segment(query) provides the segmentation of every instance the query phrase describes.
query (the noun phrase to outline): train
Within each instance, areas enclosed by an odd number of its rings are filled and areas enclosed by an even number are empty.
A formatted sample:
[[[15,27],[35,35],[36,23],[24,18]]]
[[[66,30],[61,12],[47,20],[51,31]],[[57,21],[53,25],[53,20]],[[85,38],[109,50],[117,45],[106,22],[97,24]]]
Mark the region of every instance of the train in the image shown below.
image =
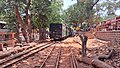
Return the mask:
[[[50,26],[49,30],[50,32],[50,36],[49,34],[50,38],[50,39],[57,40],[65,39],[66,38],[70,36],[72,36],[72,29],[68,27],[64,24],[60,23],[51,23]]]
[[[97,25],[96,23],[94,27],[95,29],[93,30],[102,31],[113,31],[120,30],[120,16],[119,16],[117,17],[116,17],[112,19],[106,20],[107,21],[98,22]]]

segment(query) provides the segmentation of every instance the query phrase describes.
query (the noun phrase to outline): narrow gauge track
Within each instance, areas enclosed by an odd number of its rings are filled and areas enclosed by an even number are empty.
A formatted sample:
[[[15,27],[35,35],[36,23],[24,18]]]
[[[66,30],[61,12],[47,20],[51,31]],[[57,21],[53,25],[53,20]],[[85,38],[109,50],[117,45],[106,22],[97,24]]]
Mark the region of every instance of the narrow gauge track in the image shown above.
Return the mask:
[[[40,67],[37,68],[58,68],[60,58],[61,52],[61,45],[59,46],[58,47],[56,43],[53,48],[52,48],[47,56],[43,62],[40,66]],[[57,54],[56,55],[56,53],[57,53]]]
[[[71,64],[71,68],[78,68],[78,64],[74,54],[72,46],[71,47],[71,55],[70,60]]]
[[[22,52],[16,54],[12,56],[5,58],[7,59],[2,59],[0,62],[0,67],[5,68],[23,59],[26,58],[31,55],[37,53],[37,52],[42,50],[56,43],[48,43],[44,45],[39,45],[28,50],[26,50]]]
[[[42,61],[39,63],[39,60],[35,60],[35,62],[36,62],[39,64],[31,65],[34,66],[30,68],[78,68],[77,62],[74,55],[73,48],[73,47],[69,45],[68,47],[65,47],[58,43],[59,44],[52,43],[47,45],[41,46],[43,45],[32,48],[33,50],[30,49],[31,51],[27,53],[23,54],[25,55],[18,54],[18,56],[14,56],[17,58],[13,58],[10,60],[5,61],[7,60],[5,60],[1,66],[3,67],[1,68],[13,68],[13,67],[9,65],[14,65],[12,64],[16,65],[16,61],[17,62],[22,65],[21,61],[19,60],[23,60],[23,59],[28,57],[29,56],[33,54],[35,54],[38,56],[35,58],[38,58]],[[38,53],[42,53],[40,52],[44,52],[46,53],[44,57],[43,57]],[[25,67],[21,67],[19,66],[14,68],[27,68],[30,66]],[[29,62],[34,62],[34,60],[32,60]],[[42,59],[41,59],[38,57],[42,57]],[[51,47],[51,48],[49,47],[50,45]],[[44,51],[47,50],[46,52]],[[47,48],[48,47],[50,48]],[[21,62],[18,62],[19,61]]]
[[[62,44],[63,46],[61,48],[61,54],[59,64],[58,68],[71,68],[70,61],[70,47],[68,46],[69,47],[64,46],[64,44]]]
[[[34,67],[35,68],[78,68],[78,64],[73,51],[73,47],[71,46],[66,48],[65,46],[65,48],[61,46],[61,45],[60,43],[58,48],[57,45],[58,44],[54,45],[54,46],[50,51],[46,58],[45,58],[43,62],[40,66]],[[62,63],[64,62],[68,63],[66,64]],[[67,52],[67,53],[64,52],[68,51]],[[67,61],[66,59],[67,57]]]
[[[65,45],[68,47],[64,47],[63,45],[61,55],[58,68],[78,68],[78,64],[76,59],[74,53],[72,45],[67,45],[69,46]]]

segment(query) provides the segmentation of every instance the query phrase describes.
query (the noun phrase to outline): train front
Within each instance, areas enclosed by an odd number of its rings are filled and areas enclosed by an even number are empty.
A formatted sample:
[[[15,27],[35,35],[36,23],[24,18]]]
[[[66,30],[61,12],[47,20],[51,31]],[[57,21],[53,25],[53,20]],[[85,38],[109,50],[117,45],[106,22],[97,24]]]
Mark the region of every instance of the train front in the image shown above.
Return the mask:
[[[62,37],[62,24],[58,23],[51,23],[50,26],[50,38],[55,40],[63,38]]]

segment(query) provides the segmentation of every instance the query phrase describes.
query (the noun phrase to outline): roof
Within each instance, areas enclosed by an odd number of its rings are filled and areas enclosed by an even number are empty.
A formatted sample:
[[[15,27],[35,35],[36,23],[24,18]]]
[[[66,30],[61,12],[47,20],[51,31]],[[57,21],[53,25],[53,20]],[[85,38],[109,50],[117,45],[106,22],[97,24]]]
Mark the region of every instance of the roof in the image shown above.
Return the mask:
[[[7,24],[7,22],[1,21],[0,22],[0,23],[5,24]]]

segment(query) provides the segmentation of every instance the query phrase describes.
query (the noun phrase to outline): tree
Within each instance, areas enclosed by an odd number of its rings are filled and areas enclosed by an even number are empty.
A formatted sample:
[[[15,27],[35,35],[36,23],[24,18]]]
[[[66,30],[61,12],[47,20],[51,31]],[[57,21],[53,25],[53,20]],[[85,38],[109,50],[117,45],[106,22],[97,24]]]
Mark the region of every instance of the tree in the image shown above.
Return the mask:
[[[18,23],[19,23],[21,28],[23,29],[21,30],[25,39],[26,42],[30,42],[31,37],[30,39],[31,35],[29,34],[31,33],[31,29],[30,16],[28,13],[29,8],[31,3],[31,0],[29,0],[27,1],[21,1],[24,3],[25,2],[26,4],[25,8],[25,12],[26,16],[25,17],[25,21],[23,23],[22,16],[21,18],[20,13],[18,7],[18,3],[21,3],[18,1],[19,2],[15,2],[14,7],[17,19]]]
[[[78,2],[78,4],[81,8],[79,10],[81,11],[79,12],[85,13],[84,21],[85,20],[89,20],[86,22],[90,23],[90,18],[92,17],[93,13],[93,7],[100,1],[98,0],[85,0],[81,2]],[[84,12],[82,12],[81,7],[83,10],[84,8]]]
[[[115,14],[116,10],[118,10],[120,6],[118,3],[120,2],[120,1],[114,0],[108,0],[104,1],[102,3],[98,3],[99,7],[97,7],[98,9],[96,10],[101,11],[97,13],[100,15],[104,15],[102,16],[100,17],[105,17],[105,19],[110,19],[116,17],[118,15]],[[104,9],[103,10],[103,8],[104,8]],[[101,12],[103,13],[100,13]]]
[[[51,5],[49,8],[51,9],[51,12],[48,16],[48,22],[51,23],[61,23],[62,22],[61,13],[62,13],[62,9],[63,1],[59,0],[55,0],[57,1],[53,1],[52,0]]]
[[[63,15],[65,22],[66,20],[68,24],[69,21],[69,23],[73,23],[74,22],[80,24],[78,23],[83,24],[81,23],[85,21],[89,24],[88,25],[102,21],[106,19],[112,18],[116,16],[115,12],[119,9],[120,5],[119,6],[120,1],[116,0],[98,1],[100,0],[77,0],[77,4],[71,5],[68,9],[64,10]]]
[[[1,9],[0,14],[0,20],[8,22],[7,23],[8,27],[7,27],[10,31],[11,32],[16,32],[17,30],[17,34],[16,35],[18,36],[16,37],[20,43],[19,35],[18,26],[17,28],[17,23],[16,16],[14,12],[14,9],[11,3],[6,2],[5,0],[1,0],[0,3],[0,11]]]
[[[65,11],[65,12],[68,17],[68,22],[74,23],[76,26],[79,26],[80,23],[82,26],[82,22],[86,21],[88,24],[91,23],[91,19],[94,15],[95,12],[94,12],[93,8],[97,3],[99,0],[77,0],[77,4],[75,4],[71,6],[66,10]]]
[[[55,1],[55,0],[50,1],[48,0],[34,0],[36,1],[32,0],[5,0],[7,1],[1,0],[0,3],[2,4],[0,4],[2,7],[0,9],[2,9],[2,11],[0,11],[0,16],[2,20],[5,19],[3,20],[10,22],[8,23],[11,28],[10,24],[11,25],[14,24],[18,34],[19,36],[19,28],[22,28],[22,32],[26,42],[30,42],[31,40],[31,32],[32,28],[37,28],[39,29],[39,33],[41,33],[40,35],[40,39],[44,39],[41,37],[45,37],[42,35],[45,35],[44,32],[43,33],[41,32],[46,30],[45,29],[49,26],[49,24],[54,22],[55,23],[63,21],[61,19],[60,11],[61,12],[62,1],[60,0]]]
[[[39,30],[39,38],[40,40],[44,40],[45,38],[45,34],[46,36],[45,32],[46,30],[45,29],[48,25],[47,20],[48,22],[48,18],[47,15],[51,13],[50,12],[49,6],[51,5],[51,1],[45,0],[35,0],[37,1],[32,1],[32,5],[31,9],[34,15],[32,18],[32,23],[34,26],[34,28],[38,28]]]
[[[44,40],[45,38],[45,32],[47,27],[49,27],[49,24],[52,23],[57,23],[61,22],[60,13],[61,6],[62,2],[60,0],[56,0],[55,2],[55,0],[51,1],[45,0],[36,0],[35,2],[34,0],[32,6],[33,4],[32,8],[34,8],[32,10],[35,14],[32,19],[33,23],[36,29],[37,27],[39,30],[39,39],[40,39]],[[38,3],[40,4],[35,4]]]
[[[4,16],[7,22],[8,20],[9,24],[8,22],[9,26],[11,24],[15,24],[17,29],[17,33],[19,33],[19,25],[22,25],[20,27],[23,29],[22,32],[25,38],[26,42],[30,42],[29,38],[30,39],[29,37],[31,36],[28,36],[28,29],[29,29],[28,25],[30,25],[29,17],[28,12],[28,11],[30,4],[31,0],[19,0],[21,1],[13,0],[5,0],[7,1],[2,0],[1,2],[3,3],[0,5],[4,5],[1,7],[5,9],[2,10],[2,12],[5,11],[4,15],[3,13],[2,13]],[[25,13],[26,15],[25,21],[26,20],[25,22],[23,19],[23,17],[21,17],[21,13]]]

